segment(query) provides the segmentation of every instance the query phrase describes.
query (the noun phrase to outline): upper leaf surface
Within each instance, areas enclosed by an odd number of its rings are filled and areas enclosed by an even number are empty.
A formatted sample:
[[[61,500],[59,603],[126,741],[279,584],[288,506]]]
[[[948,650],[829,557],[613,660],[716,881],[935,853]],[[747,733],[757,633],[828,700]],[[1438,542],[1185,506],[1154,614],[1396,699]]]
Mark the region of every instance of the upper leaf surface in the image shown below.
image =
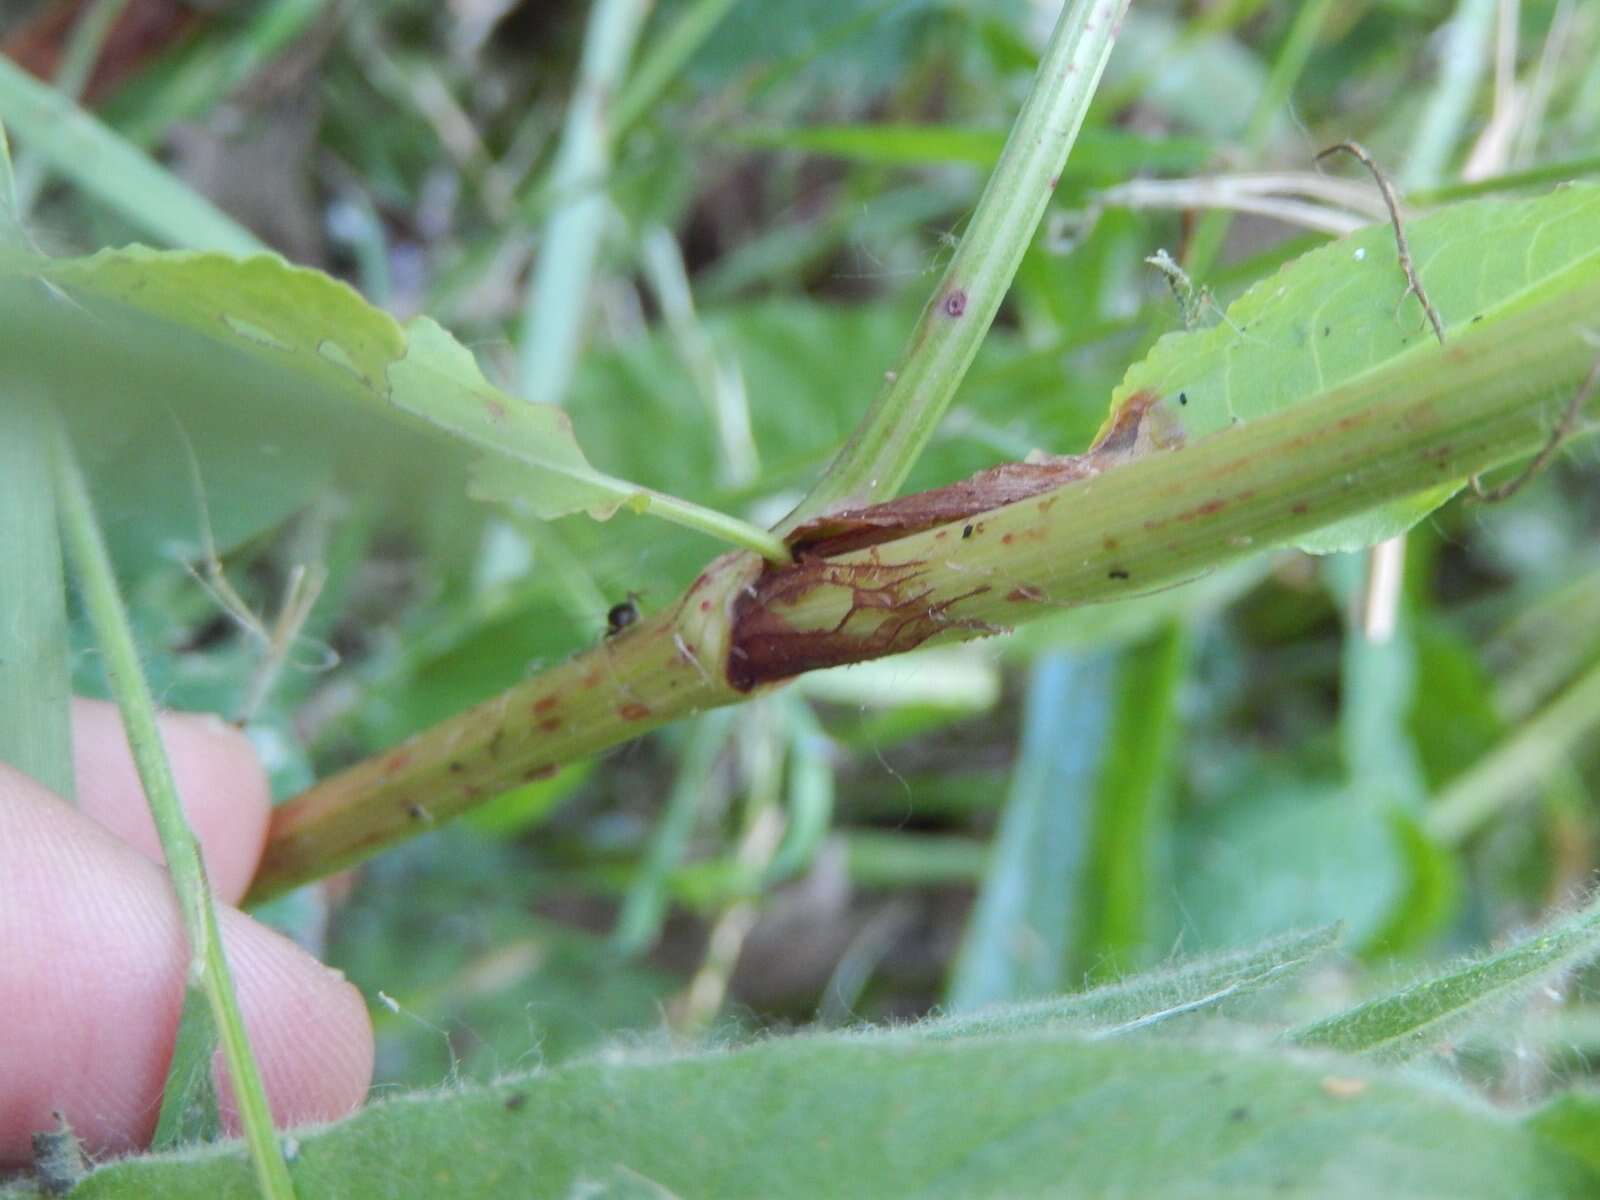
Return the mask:
[[[1226,320],[1205,329],[1164,336],[1145,359],[1133,366],[1113,394],[1112,413],[1132,394],[1149,389],[1161,397],[1158,407],[1192,439],[1299,404],[1435,338],[1416,299],[1407,296],[1391,226],[1381,222],[1306,254],[1255,285],[1227,309]],[[1447,332],[1479,319],[1493,319],[1492,310],[1600,252],[1600,187],[1581,183],[1529,201],[1486,200],[1459,204],[1408,222],[1405,228],[1416,270]],[[1401,532],[1445,500],[1459,484],[1449,484],[1322,531],[1300,544],[1316,552],[1356,548]]]
[[[1094,1040],[1035,1035],[991,1039],[787,1038],[740,1051],[670,1059],[580,1064],[476,1090],[377,1104],[342,1124],[297,1135],[296,1184],[307,1195],[378,1195],[412,1191],[422,1179],[431,1194],[454,1196],[664,1194],[687,1196],[951,1196],[1084,1195],[1221,1197],[1593,1195],[1596,1176],[1529,1130],[1439,1088],[1424,1086],[1345,1060],[1167,1038]],[[95,1172],[76,1194],[89,1199],[120,1196],[227,1197],[252,1195],[249,1167],[235,1154],[125,1161]]]

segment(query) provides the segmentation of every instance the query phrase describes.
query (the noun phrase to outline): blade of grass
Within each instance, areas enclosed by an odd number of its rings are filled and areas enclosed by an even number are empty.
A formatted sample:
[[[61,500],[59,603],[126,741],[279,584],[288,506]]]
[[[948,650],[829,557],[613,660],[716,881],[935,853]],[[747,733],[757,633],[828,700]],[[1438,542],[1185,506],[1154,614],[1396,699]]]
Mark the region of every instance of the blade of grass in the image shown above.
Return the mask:
[[[1407,201],[1417,208],[1429,207],[1456,200],[1571,181],[1600,174],[1600,154],[1555,162],[1472,181],[1454,182],[1431,188],[1408,192]]]
[[[216,23],[221,35],[194,42],[171,67],[146,72],[150,79],[134,78],[108,103],[118,129],[135,146],[150,146],[177,121],[200,118],[213,111],[236,89],[299,38],[315,19],[334,6],[331,0],[270,0],[266,3],[238,7],[249,12],[229,13],[230,21]]]
[[[946,993],[949,1007],[956,1013],[1053,992],[1062,985],[1084,858],[1090,800],[1103,754],[1115,676],[1113,659],[1105,654],[1053,654],[1042,657],[1033,670],[1024,712],[1022,741],[991,856]]]
[[[71,99],[34,79],[4,56],[0,56],[0,114],[25,141],[29,153],[154,237],[173,245],[245,255],[266,250],[256,237],[105,124],[78,107]]]
[[[799,506],[779,525],[785,531],[835,507],[872,503],[895,495],[942,418],[990,326],[1028,248],[1083,121],[1109,55],[1129,0],[1075,0],[1064,8],[1042,59],[1033,85],[963,237],[910,338],[902,358],[853,435]]]
[[[28,774],[70,801],[75,793],[71,747],[70,668],[64,575],[57,526],[51,460],[49,412],[34,383],[0,373],[0,544],[7,556],[6,570],[0,572],[0,628],[8,639],[0,653],[0,760]],[[0,124],[0,248],[29,245],[4,124]]]
[[[244,1134],[262,1194],[274,1200],[292,1200],[294,1189],[277,1141],[260,1071],[250,1050],[222,942],[214,900],[207,881],[197,839],[187,823],[157,726],[154,701],[141,670],[139,655],[85,480],[64,434],[58,431],[54,439],[56,479],[64,537],[111,687],[121,711],[127,737],[168,866],[192,956],[189,987],[203,989],[218,1031]]]
[[[570,103],[549,185],[564,198],[544,225],[534,277],[528,293],[521,336],[520,367],[521,394],[532,401],[559,405],[565,400],[581,351],[594,265],[609,203],[602,185],[611,167],[614,129],[609,99],[617,92],[652,0],[595,0],[590,9],[576,87]]]
[[[107,36],[129,0],[95,0],[73,25],[54,84],[57,93],[74,102],[80,99]],[[29,213],[40,191],[48,180],[48,172],[36,156],[31,155],[17,164],[18,215],[24,218]]]
[[[1283,115],[1295,85],[1305,68],[1323,25],[1333,6],[1330,0],[1312,0],[1299,6],[1293,22],[1268,76],[1243,137],[1246,166],[1257,159],[1273,126]],[[1225,239],[1232,220],[1232,214],[1224,210],[1214,210],[1203,216],[1184,254],[1184,265],[1197,280],[1206,280]]]
[[[1412,703],[1417,667],[1408,614],[1401,605],[1391,635],[1382,641],[1364,635],[1359,625],[1367,553],[1332,555],[1322,561],[1323,573],[1343,612],[1346,626],[1341,646],[1339,733],[1346,775],[1364,800],[1386,807],[1396,805],[1415,815],[1420,809],[1427,790],[1406,716]]]
[[[1364,1053],[1390,1060],[1405,1059],[1444,1043],[1458,1031],[1488,1019],[1534,990],[1541,982],[1600,956],[1600,905],[1593,903],[1581,912],[1498,953],[1468,963],[1462,967],[1290,1032],[1287,1037],[1296,1044],[1350,1053]]]
[[[676,776],[664,810],[653,833],[642,864],[625,897],[610,944],[621,954],[631,955],[643,952],[655,941],[665,915],[667,878],[683,859],[696,820],[709,789],[711,773],[726,744],[731,727],[731,712],[718,711],[699,718],[681,755]]]
[[[0,542],[6,561],[0,572],[0,627],[6,641],[0,653],[0,760],[31,776],[69,800],[74,794],[70,714],[70,678],[64,577],[56,522],[48,408],[25,381],[0,377]]]
[[[936,1018],[914,1028],[914,1032],[929,1038],[990,1037],[1065,1026],[1094,1027],[1109,1033],[1127,1032],[1191,1013],[1207,1010],[1227,1001],[1292,977],[1336,943],[1342,928],[1336,924],[1305,932],[1286,934],[1251,948],[1181,963],[1168,968],[1148,972],[1080,994],[1051,998],[1029,1004],[1002,1006],[970,1014]]]
[[[1428,809],[1423,823],[1430,834],[1448,844],[1459,844],[1495,815],[1531,795],[1542,778],[1557,768],[1578,741],[1600,724],[1600,667],[1594,666],[1471,768],[1449,784]]]
[[[1441,73],[1417,123],[1398,181],[1403,189],[1437,185],[1466,128],[1477,93],[1487,68],[1494,37],[1497,0],[1460,0],[1454,13],[1440,32],[1438,59]]]
[[[614,129],[620,136],[640,121],[677,77],[694,54],[711,35],[738,0],[695,0],[678,12],[673,24],[652,44],[630,76],[617,101],[613,114]]]
[[[832,744],[805,698],[790,692],[784,699],[782,711],[789,742],[784,837],[766,873],[765,882],[768,888],[808,869],[832,824],[836,792]]]
[[[1073,963],[1086,978],[1099,979],[1129,972],[1157,938],[1153,908],[1170,821],[1165,796],[1180,724],[1178,699],[1189,659],[1187,634],[1177,622],[1171,622],[1152,639],[1124,654],[1116,686],[1110,733],[1093,800],[1092,828],[1075,933]]]
[[[739,366],[719,350],[697,314],[684,259],[676,240],[666,228],[657,225],[646,232],[641,240],[642,265],[661,308],[663,318],[707,408],[717,438],[720,483],[730,488],[750,484],[758,475],[760,462],[752,431],[748,400]]]

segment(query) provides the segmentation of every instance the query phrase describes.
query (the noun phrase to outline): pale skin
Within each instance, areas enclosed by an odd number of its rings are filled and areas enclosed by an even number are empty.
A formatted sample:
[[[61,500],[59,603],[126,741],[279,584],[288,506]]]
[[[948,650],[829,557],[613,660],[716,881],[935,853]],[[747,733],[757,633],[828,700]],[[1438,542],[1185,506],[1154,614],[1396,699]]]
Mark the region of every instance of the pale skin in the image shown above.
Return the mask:
[[[158,865],[161,855],[114,706],[79,700],[74,707],[73,743],[78,796],[76,808],[17,771],[0,764],[0,1008],[8,1025],[0,1041],[0,1167],[28,1163],[33,1132],[55,1129],[53,1110],[63,1112],[92,1155],[126,1153],[146,1145],[153,1131],[182,1001],[187,954],[173,891]],[[357,989],[282,936],[231,907],[248,888],[264,844],[269,804],[266,778],[246,738],[215,718],[168,714],[161,727],[190,822],[198,835],[211,882],[219,901],[224,941],[251,1040],[279,1126],[337,1119],[361,1105],[371,1078],[374,1042],[365,1004]],[[225,1118],[230,1118],[228,1089],[222,1088]]]

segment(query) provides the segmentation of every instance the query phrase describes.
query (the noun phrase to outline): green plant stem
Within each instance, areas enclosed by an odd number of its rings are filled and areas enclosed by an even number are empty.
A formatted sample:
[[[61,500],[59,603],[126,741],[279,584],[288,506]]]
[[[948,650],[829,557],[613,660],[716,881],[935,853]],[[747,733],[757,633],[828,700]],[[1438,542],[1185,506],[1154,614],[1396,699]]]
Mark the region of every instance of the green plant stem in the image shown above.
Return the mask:
[[[1073,0],[1063,11],[1044,53],[1032,87],[960,243],[913,332],[900,361],[851,438],[799,506],[778,528],[785,531],[823,512],[880,501],[896,494],[946,411],[1007,293],[1077,136],[1111,50],[1129,0]]]
[[[276,1139],[262,1078],[249,1046],[223,946],[214,901],[206,877],[197,839],[187,824],[157,726],[154,701],[140,668],[139,655],[88,489],[64,432],[56,436],[55,466],[62,526],[85,606],[121,713],[128,741],[164,853],[193,958],[188,978],[203,987],[219,1032],[242,1127],[262,1194],[274,1200],[292,1200],[294,1189]]]
[[[676,604],[515,688],[424,731],[389,751],[328,778],[275,810],[271,836],[246,904],[254,904],[405,840],[488,800],[512,784],[543,778],[567,764],[675,720],[742,699],[722,673],[730,638],[728,603],[759,574],[762,559],[737,551],[714,561]]]
[[[750,550],[775,563],[784,563],[790,560],[789,552],[781,537],[735,517],[664,493],[649,491],[643,493],[641,512],[705,534],[726,544]]]
[[[593,270],[609,204],[602,185],[611,167],[613,131],[611,99],[616,93],[653,0],[593,0],[575,92],[571,99],[550,184],[564,198],[544,226],[535,273],[528,295],[521,338],[520,379],[522,394],[530,401],[561,404],[568,393],[582,346]]]
[[[973,638],[1068,607],[1125,599],[1195,579],[1212,569],[1445,480],[1457,480],[1536,451],[1594,360],[1585,331],[1600,312],[1600,280],[1592,270],[1573,269],[1506,311],[1488,313],[1445,345],[1427,344],[1293,407],[1017,503],[837,557],[765,571],[755,557],[731,553],[711,563],[676,605],[532,680],[320,784],[277,809],[252,900],[259,900],[362,859],[506,789],[685,715],[748,698],[729,676],[747,681],[774,645],[787,649],[780,668],[756,677],[775,681],[821,666],[888,656],[927,642]]]
[[[74,794],[71,730],[69,657],[64,584],[51,469],[51,417],[45,401],[30,393],[28,384],[13,377],[0,391],[0,545],[6,561],[0,571],[0,628],[6,632],[6,652],[0,656],[0,759],[70,800]]]
[[[1546,776],[1558,767],[1574,745],[1600,722],[1600,666],[1595,666],[1444,790],[1426,812],[1425,826],[1432,835],[1448,844],[1459,844],[1496,814],[1534,794]]]

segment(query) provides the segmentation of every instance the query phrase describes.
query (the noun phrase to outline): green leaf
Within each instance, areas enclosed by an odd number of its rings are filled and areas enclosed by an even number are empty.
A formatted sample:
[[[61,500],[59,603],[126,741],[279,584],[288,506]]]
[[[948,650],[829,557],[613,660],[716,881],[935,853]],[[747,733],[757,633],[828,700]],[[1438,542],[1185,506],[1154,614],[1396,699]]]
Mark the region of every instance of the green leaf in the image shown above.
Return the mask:
[[[732,1053],[591,1062],[474,1089],[381,1102],[343,1123],[295,1135],[295,1181],[303,1195],[361,1195],[416,1191],[455,1197],[570,1194],[805,1197],[1086,1195],[1218,1197],[1435,1196],[1590,1196],[1600,1180],[1591,1168],[1533,1132],[1447,1089],[1390,1076],[1346,1060],[1292,1056],[1242,1044],[1155,1039],[1096,1041],[1038,1035],[990,1040],[788,1038]],[[224,1200],[251,1195],[249,1171],[235,1155],[129,1159],[96,1170],[74,1195],[86,1200],[139,1196]]]
[[[645,506],[645,490],[596,472],[578,448],[567,413],[554,406],[525,403],[497,389],[484,378],[471,352],[429,318],[419,318],[408,326],[406,353],[387,370],[391,402],[399,408],[489,453],[473,467],[472,493],[477,499],[524,504],[532,514],[546,521],[581,511],[605,520],[625,504],[640,510]]]
[[[1115,1032],[1147,1027],[1173,1018],[1209,1010],[1270,985],[1289,980],[1337,942],[1342,926],[1335,924],[1273,938],[1251,949],[1198,958],[1166,968],[1145,973],[1080,994],[935,1019],[913,1027],[918,1035],[933,1038],[992,1036],[1073,1027]]]
[[[36,381],[64,413],[107,522],[113,551],[124,572],[171,559],[175,546],[197,555],[203,516],[223,550],[269,527],[306,502],[341,465],[352,479],[392,469],[425,481],[452,476],[450,459],[434,446],[428,471],[428,446],[382,398],[384,371],[405,350],[404,332],[397,323],[340,282],[267,255],[241,260],[211,253],[161,252],[135,247],[82,258],[53,260],[16,253],[0,255],[0,300],[8,319],[0,325],[0,353],[12,371]],[[198,464],[202,492],[181,465],[191,449]],[[464,479],[464,467],[457,461],[453,478]]]
[[[1199,947],[1237,946],[1283,931],[1338,920],[1347,923],[1351,943],[1362,945],[1387,924],[1406,891],[1407,877],[1403,850],[1386,808],[1340,787],[1314,785],[1251,772],[1234,784],[1235,800],[1194,813],[1179,823],[1174,868],[1178,908]]]
[[[1529,1128],[1568,1154],[1586,1163],[1591,1170],[1600,1173],[1600,1093],[1591,1090],[1568,1093],[1557,1098],[1530,1116],[1526,1123]]]
[[[21,252],[0,253],[0,298],[10,319],[0,331],[0,348],[14,372],[37,379],[63,408],[108,512],[139,514],[136,523],[121,528],[123,560],[169,556],[174,539],[194,543],[203,516],[222,548],[253,535],[305,502],[337,467],[347,475],[396,474],[410,491],[454,482],[462,456],[450,451],[461,440],[498,455],[478,474],[477,489],[486,498],[523,500],[543,520],[583,511],[607,517],[623,504],[771,553],[776,540],[733,520],[601,473],[588,465],[561,411],[517,401],[486,382],[470,352],[430,319],[419,319],[406,329],[337,280],[266,255],[240,259],[212,253],[162,252],[136,247],[79,259],[51,260]],[[170,468],[193,451],[202,485],[215,484],[222,496],[213,504],[188,473]]]
[[[1406,298],[1391,226],[1379,223],[1303,256],[1253,287],[1227,310],[1226,319],[1212,328],[1165,336],[1145,359],[1131,368],[1113,395],[1112,412],[1134,393],[1149,390],[1161,398],[1156,406],[1190,443],[1207,434],[1290,407],[1383,364],[1432,335],[1415,298]],[[1407,223],[1406,230],[1416,268],[1449,336],[1494,307],[1507,304],[1579,262],[1600,256],[1600,186],[1575,184],[1530,201],[1469,201]],[[1446,500],[1461,484],[1452,481],[1328,527],[1296,544],[1317,554],[1359,548],[1402,532]]]
[[[191,1143],[213,1141],[220,1135],[221,1125],[213,1066],[220,1043],[213,1011],[203,987],[189,986],[186,990],[171,1062],[168,1068],[156,1129],[152,1139],[153,1149],[163,1150]]]
[[[1290,1032],[1290,1040],[1301,1045],[1364,1053],[1390,1060],[1403,1060],[1438,1045],[1463,1028],[1486,1020],[1529,994],[1543,981],[1600,956],[1600,905],[1593,905],[1582,912],[1500,952],[1471,962],[1457,969]]]

